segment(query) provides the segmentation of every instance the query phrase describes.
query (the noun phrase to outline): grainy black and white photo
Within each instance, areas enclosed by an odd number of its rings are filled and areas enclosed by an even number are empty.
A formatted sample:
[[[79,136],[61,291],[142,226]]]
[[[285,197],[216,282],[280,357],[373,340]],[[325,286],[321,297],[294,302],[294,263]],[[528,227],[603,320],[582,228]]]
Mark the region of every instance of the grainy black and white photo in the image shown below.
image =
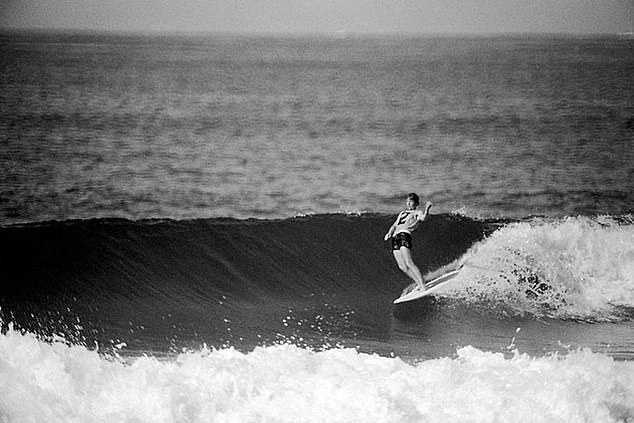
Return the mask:
[[[3,0],[0,4],[0,423],[104,422],[163,423],[284,422],[634,423],[634,2],[630,0]]]

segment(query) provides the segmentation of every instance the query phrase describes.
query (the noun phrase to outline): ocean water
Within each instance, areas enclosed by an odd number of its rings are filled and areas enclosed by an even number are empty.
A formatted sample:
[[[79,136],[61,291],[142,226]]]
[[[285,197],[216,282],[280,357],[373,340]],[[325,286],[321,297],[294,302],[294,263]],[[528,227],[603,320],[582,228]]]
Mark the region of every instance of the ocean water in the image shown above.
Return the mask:
[[[221,36],[159,36],[7,32],[0,34],[0,273],[0,421],[259,422],[337,421],[434,422],[628,422],[634,420],[634,148],[634,40],[622,37],[438,37],[292,38]],[[460,274],[436,297],[397,306],[391,303],[408,283],[396,266],[383,236],[411,190],[434,202],[431,216],[415,231],[413,258],[430,276],[464,264]]]
[[[284,218],[298,214],[361,211],[391,213],[401,205],[403,192],[413,190],[433,199],[444,213],[465,208],[469,213],[500,216],[602,214],[619,215],[632,212],[632,136],[634,117],[631,39],[609,38],[389,38],[367,39],[175,38],[26,35],[4,35],[2,39],[1,127],[3,167],[1,216],[6,222],[98,217],[167,218],[233,217]]]

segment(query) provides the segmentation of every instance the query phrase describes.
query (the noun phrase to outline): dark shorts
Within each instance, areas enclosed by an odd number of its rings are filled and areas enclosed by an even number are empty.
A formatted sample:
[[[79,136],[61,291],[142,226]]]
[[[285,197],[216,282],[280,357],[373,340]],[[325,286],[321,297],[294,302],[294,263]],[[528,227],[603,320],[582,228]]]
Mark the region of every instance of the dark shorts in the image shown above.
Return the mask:
[[[405,247],[411,250],[412,248],[412,237],[410,233],[402,232],[392,237],[392,250],[398,250],[402,247]]]

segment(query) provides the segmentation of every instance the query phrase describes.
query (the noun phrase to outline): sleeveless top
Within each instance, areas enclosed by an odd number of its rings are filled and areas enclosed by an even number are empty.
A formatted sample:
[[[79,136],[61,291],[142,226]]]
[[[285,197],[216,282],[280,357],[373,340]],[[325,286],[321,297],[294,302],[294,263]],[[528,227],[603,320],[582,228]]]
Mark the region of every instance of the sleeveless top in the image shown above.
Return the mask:
[[[405,210],[399,213],[398,217],[397,217],[395,230],[393,235],[403,232],[410,233],[418,227],[420,223],[419,217],[424,213],[422,210],[415,209],[413,210]]]

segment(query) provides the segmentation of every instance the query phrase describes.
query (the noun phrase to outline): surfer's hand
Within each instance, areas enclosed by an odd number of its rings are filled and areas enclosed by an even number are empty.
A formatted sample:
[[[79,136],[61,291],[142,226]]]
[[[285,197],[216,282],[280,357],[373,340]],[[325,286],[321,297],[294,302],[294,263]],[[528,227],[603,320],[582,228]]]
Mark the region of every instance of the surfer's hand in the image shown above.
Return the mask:
[[[391,236],[392,235],[388,232],[389,233],[386,233],[384,237],[384,241],[387,241]]]
[[[425,208],[427,209],[425,210],[429,210],[433,205],[434,204],[430,201],[429,200],[426,204]]]

